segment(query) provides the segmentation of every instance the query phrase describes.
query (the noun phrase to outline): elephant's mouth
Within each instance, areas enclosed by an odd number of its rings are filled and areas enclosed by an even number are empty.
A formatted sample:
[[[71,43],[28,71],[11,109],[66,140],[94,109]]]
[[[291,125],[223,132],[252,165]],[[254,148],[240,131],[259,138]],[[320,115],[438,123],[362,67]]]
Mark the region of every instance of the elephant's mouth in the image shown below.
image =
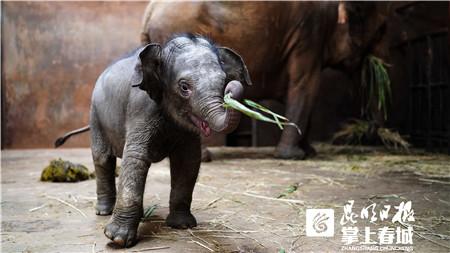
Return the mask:
[[[200,131],[205,137],[207,137],[209,136],[211,132],[211,128],[209,126],[208,122],[207,122],[196,116],[192,114],[190,114],[190,118],[193,123]]]

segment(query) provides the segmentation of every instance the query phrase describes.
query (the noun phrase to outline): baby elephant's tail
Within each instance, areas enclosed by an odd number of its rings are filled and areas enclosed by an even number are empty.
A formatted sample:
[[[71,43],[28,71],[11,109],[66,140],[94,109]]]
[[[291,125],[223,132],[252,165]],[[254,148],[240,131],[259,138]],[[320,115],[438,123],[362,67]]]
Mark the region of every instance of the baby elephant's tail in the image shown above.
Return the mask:
[[[90,126],[88,124],[87,126],[71,131],[67,133],[63,136],[58,138],[55,142],[54,144],[55,148],[56,148],[64,144],[66,141],[68,139],[73,135],[79,134],[90,130]]]

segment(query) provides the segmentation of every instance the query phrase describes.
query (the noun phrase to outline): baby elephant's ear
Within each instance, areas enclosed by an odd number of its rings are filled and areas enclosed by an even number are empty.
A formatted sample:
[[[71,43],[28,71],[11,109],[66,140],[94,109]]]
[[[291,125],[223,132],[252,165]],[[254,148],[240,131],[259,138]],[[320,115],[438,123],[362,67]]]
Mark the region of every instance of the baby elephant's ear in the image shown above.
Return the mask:
[[[137,51],[135,55],[136,57],[134,72],[133,72],[131,80],[131,85],[134,87],[138,87],[143,90],[145,90],[149,94],[151,98],[157,102],[160,102],[162,95],[162,85],[160,80],[161,72],[160,74],[161,56],[161,45],[154,43],[145,46]]]
[[[247,85],[252,85],[250,77],[246,66],[241,56],[231,49],[224,47],[218,47],[218,54],[223,68],[226,73],[227,77],[227,81],[236,80]]]

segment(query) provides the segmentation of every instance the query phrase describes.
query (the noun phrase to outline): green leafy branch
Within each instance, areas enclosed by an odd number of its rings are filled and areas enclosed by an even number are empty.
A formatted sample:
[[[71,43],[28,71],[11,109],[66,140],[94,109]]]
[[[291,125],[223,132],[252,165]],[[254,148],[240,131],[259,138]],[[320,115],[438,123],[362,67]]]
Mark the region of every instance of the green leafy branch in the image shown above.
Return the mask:
[[[391,84],[389,76],[386,67],[391,67],[381,59],[372,55],[368,55],[364,61],[361,76],[361,83],[363,92],[367,94],[367,103],[363,109],[363,113],[367,113],[374,104],[376,104],[378,109],[384,113],[384,118],[387,119],[387,105],[386,101],[391,98]]]
[[[300,136],[302,133],[299,127],[295,123],[291,122],[285,117],[275,113],[271,111],[265,107],[257,103],[250,100],[244,99],[244,103],[249,106],[255,109],[253,110],[244,105],[238,101],[232,98],[230,93],[224,96],[224,108],[232,108],[236,110],[241,112],[249,117],[257,120],[275,124],[282,130],[284,129],[284,126],[291,126],[296,128]],[[269,115],[268,117],[260,112],[265,113]],[[256,111],[258,110],[262,112]]]

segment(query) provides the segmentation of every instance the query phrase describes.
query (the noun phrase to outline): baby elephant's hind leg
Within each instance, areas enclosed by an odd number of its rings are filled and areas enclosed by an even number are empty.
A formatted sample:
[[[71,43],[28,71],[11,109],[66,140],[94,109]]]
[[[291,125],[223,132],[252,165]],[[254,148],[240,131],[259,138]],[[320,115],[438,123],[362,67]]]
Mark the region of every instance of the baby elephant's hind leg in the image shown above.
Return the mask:
[[[113,211],[116,199],[115,174],[116,161],[116,157],[110,155],[100,154],[95,154],[93,151],[93,157],[95,168],[97,188],[97,196],[96,215],[110,215]]]

